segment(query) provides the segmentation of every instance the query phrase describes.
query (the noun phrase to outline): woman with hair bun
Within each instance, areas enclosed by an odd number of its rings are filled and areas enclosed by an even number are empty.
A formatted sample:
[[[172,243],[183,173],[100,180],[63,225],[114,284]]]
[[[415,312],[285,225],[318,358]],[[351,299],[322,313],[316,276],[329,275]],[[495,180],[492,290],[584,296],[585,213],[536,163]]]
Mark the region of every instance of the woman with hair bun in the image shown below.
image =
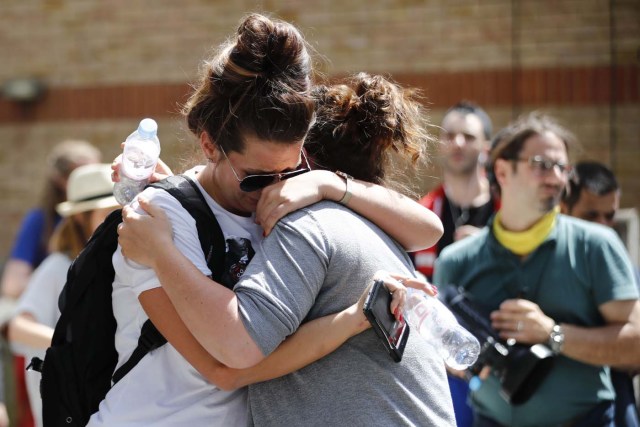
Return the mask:
[[[348,208],[368,206],[373,216],[386,215],[387,226],[392,222],[394,203],[399,212],[406,208],[406,198],[377,184],[390,185],[404,171],[425,159],[424,146],[428,139],[421,107],[412,91],[406,90],[383,77],[359,74],[344,85],[315,88],[316,119],[306,138],[305,147],[311,164],[329,170],[315,170],[263,188],[258,208],[266,206],[269,213],[319,199],[325,194],[335,201],[321,201],[282,217],[256,248],[256,254],[233,290],[214,284],[180,248],[180,237],[168,211],[142,196],[138,201],[148,215],[126,207],[119,238],[124,255],[153,269],[184,324],[211,356],[230,368],[219,366],[213,381],[226,389],[248,384],[251,421],[256,425],[455,425],[444,365],[435,351],[414,334],[409,337],[402,362],[394,363],[384,350],[362,313],[362,302],[376,272],[382,269],[406,278],[407,285],[419,286],[406,251],[380,228]],[[337,196],[331,183],[327,192],[318,190],[318,182],[333,180],[339,167],[341,190]],[[393,229],[405,228],[400,212]],[[228,155],[228,161],[239,169],[240,161]],[[388,281],[387,286],[394,290],[404,289]]]
[[[231,288],[262,239],[263,230],[253,216],[261,196],[262,188],[279,180],[306,172],[310,167],[301,146],[315,115],[315,99],[312,93],[311,61],[301,34],[289,24],[252,13],[242,21],[234,38],[222,46],[218,54],[204,64],[200,80],[183,110],[189,128],[199,140],[200,146],[208,161],[195,177],[195,182],[217,218],[227,242],[226,265],[230,266],[225,285]],[[126,251],[117,250],[113,257],[115,273],[113,296],[114,313],[118,326],[115,342],[119,357],[118,368],[127,360],[136,346],[142,324],[149,318],[169,343],[149,353],[110,390],[89,422],[89,426],[207,425],[244,425],[247,421],[247,389],[239,388],[239,376],[212,358],[193,337],[177,314],[153,270],[125,260]],[[175,247],[204,278],[211,273],[206,264],[193,219],[172,196],[162,190],[148,188],[139,197],[152,201],[167,213],[175,238]],[[363,328],[364,320],[352,315],[346,320],[354,320],[326,339],[318,340],[314,321],[302,338],[302,348],[286,346],[280,361],[261,373],[270,378],[298,369],[326,354],[326,341],[335,346]],[[414,221],[428,228],[426,245],[439,236],[438,222]],[[345,181],[333,173],[337,190],[344,193]],[[354,193],[354,203],[360,197]]]
[[[239,262],[246,258],[249,245],[232,243],[258,242],[262,237],[262,231],[250,215],[256,207],[260,193],[241,192],[235,174],[279,174],[300,170],[307,165],[301,154],[303,142],[314,115],[314,103],[311,93],[311,60],[301,34],[292,25],[252,13],[242,20],[234,37],[224,44],[216,55],[204,64],[200,80],[183,111],[190,129],[195,135],[208,162],[194,180],[218,220],[229,248],[238,246],[246,251],[229,254]],[[244,425],[247,417],[246,390],[223,391],[212,386],[204,375],[210,367],[199,365],[197,360],[190,364],[185,358],[198,353],[199,347],[195,339],[183,344],[190,335],[175,313],[153,270],[126,261],[118,249],[113,256],[115,275],[113,286],[113,304],[117,327],[115,342],[119,357],[117,368],[127,361],[135,348],[143,322],[149,317],[169,343],[147,355],[110,390],[89,422],[90,426],[179,426]],[[203,255],[193,217],[168,192],[148,187],[142,194],[166,210],[176,230],[176,245],[206,275],[210,274]]]

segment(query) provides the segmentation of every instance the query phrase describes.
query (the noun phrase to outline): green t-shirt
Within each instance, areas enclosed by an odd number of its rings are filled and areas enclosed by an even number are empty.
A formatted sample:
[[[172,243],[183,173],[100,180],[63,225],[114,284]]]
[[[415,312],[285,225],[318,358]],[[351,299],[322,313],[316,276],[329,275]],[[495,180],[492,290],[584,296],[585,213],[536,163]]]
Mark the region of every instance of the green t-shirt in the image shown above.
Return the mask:
[[[434,283],[440,287],[452,285],[465,287],[476,302],[488,310],[496,310],[501,302],[507,299],[522,298],[535,302],[545,314],[557,322],[589,327],[603,326],[605,322],[597,308],[608,301],[638,299],[633,269],[624,246],[614,231],[606,227],[559,214],[555,227],[541,246],[523,260],[500,245],[491,232],[491,223],[479,233],[447,247],[436,261]],[[586,364],[559,355],[552,370],[529,400],[521,405],[511,405],[499,394],[500,386],[498,379],[492,375],[471,395],[472,405],[476,411],[506,425],[515,426],[546,426],[570,420],[587,412],[602,400],[613,400],[614,396],[608,368]]]

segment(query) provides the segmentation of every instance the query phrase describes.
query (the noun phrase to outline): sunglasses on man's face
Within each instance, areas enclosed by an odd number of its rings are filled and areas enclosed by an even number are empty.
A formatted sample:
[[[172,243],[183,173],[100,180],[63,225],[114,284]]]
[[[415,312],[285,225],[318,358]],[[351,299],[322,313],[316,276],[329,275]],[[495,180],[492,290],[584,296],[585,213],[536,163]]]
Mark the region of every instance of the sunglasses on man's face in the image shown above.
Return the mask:
[[[266,174],[256,174],[248,175],[241,179],[231,163],[224,149],[220,145],[220,149],[227,160],[234,175],[239,182],[240,189],[245,192],[251,192],[260,190],[276,182],[297,176],[310,171],[310,166],[304,150],[301,151],[302,156],[306,164],[306,167],[302,167],[292,171]]]
[[[514,158],[510,160],[517,162],[527,162],[535,173],[539,175],[543,175],[556,170],[562,175],[570,175],[572,171],[572,166],[564,162],[559,162],[547,159],[542,156],[537,155],[532,157],[526,158]]]

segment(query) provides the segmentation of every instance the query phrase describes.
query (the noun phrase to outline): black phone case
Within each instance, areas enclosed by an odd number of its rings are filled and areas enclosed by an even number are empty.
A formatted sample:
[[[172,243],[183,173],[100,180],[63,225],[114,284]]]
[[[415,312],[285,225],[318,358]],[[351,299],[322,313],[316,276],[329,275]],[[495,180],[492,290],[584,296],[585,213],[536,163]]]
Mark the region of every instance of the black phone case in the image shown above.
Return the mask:
[[[390,303],[392,298],[390,293],[384,286],[382,281],[376,280],[369,293],[365,302],[363,310],[372,327],[380,339],[391,358],[396,362],[400,362],[407,342],[410,330],[409,325],[405,322],[399,323],[392,314],[389,309]]]

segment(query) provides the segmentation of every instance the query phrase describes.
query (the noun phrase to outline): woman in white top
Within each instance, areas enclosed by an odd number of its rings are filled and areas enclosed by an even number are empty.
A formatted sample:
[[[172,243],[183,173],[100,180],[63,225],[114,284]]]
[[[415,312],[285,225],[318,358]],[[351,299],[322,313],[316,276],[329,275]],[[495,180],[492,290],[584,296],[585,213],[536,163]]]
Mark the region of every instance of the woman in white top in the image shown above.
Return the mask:
[[[9,324],[9,339],[15,349],[25,354],[27,360],[37,356],[43,359],[45,351],[50,345],[54,327],[60,315],[58,304],[58,297],[66,281],[68,269],[72,261],[79,253],[93,232],[109,213],[119,206],[112,194],[113,184],[110,177],[111,170],[109,164],[91,164],[78,167],[70,174],[67,185],[67,201],[57,205],[56,209],[63,219],[57,227],[52,236],[50,247],[51,253],[34,272],[19,300],[14,316]],[[36,424],[42,426],[42,406],[39,390],[40,374],[34,371],[27,371],[27,388],[30,404]]]

